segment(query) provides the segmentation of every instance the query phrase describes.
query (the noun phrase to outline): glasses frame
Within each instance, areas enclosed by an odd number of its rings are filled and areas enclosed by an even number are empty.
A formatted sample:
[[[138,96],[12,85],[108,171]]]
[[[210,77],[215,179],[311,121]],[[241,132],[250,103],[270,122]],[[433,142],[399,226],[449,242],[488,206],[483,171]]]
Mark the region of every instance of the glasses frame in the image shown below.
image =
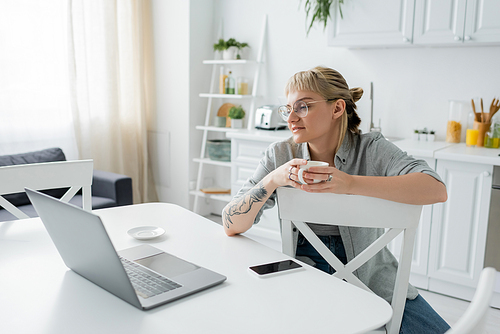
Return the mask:
[[[312,104],[320,102],[328,102],[338,100],[336,99],[325,99],[323,100],[319,100],[306,102],[302,100],[297,100],[293,105],[293,107],[289,107],[288,105],[283,105],[279,106],[278,111],[280,117],[287,122],[293,110],[299,118],[302,118],[308,116],[309,104]],[[295,107],[295,105],[300,102],[305,103],[306,109],[305,115],[300,116]],[[284,111],[285,109],[288,114],[289,115],[285,115],[283,109]]]

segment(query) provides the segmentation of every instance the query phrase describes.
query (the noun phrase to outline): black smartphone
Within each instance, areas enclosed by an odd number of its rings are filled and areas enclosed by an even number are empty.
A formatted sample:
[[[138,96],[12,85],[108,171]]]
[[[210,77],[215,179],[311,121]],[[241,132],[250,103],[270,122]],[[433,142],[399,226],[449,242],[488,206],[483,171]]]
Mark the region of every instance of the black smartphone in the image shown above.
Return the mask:
[[[288,270],[297,269],[302,267],[301,265],[292,260],[286,260],[282,261],[253,266],[249,267],[250,271],[260,276],[261,277],[283,272]]]

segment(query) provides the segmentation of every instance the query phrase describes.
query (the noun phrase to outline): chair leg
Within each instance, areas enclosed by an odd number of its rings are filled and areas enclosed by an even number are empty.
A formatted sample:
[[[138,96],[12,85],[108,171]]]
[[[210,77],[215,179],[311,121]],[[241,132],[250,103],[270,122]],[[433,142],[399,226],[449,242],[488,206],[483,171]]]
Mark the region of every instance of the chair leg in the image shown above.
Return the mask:
[[[282,231],[282,252],[287,255],[293,257],[295,256],[295,251],[293,248],[293,225],[291,221],[289,220],[282,220],[281,223],[282,223],[281,227]]]

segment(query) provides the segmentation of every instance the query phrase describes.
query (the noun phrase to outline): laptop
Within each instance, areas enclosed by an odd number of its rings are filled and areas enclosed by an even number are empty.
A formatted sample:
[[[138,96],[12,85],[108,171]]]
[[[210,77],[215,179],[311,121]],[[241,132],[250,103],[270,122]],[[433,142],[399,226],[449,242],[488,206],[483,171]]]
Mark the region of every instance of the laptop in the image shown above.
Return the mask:
[[[122,250],[117,253],[99,216],[84,210],[74,205],[62,202],[55,198],[33,190],[24,188],[67,267],[97,285],[141,310],[147,310],[192,294],[219,284],[226,280],[225,276],[188,262],[173,255],[146,244]]]

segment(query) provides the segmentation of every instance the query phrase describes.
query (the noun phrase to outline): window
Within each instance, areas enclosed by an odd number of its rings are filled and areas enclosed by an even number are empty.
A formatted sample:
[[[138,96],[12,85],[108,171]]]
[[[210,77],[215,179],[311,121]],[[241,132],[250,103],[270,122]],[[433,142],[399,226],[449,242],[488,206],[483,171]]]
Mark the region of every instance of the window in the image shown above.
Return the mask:
[[[51,147],[61,147],[69,160],[78,158],[74,134],[71,112],[69,105],[68,66],[67,58],[65,21],[67,8],[64,0],[41,1],[37,0],[1,0],[0,5],[0,154],[21,153]]]

